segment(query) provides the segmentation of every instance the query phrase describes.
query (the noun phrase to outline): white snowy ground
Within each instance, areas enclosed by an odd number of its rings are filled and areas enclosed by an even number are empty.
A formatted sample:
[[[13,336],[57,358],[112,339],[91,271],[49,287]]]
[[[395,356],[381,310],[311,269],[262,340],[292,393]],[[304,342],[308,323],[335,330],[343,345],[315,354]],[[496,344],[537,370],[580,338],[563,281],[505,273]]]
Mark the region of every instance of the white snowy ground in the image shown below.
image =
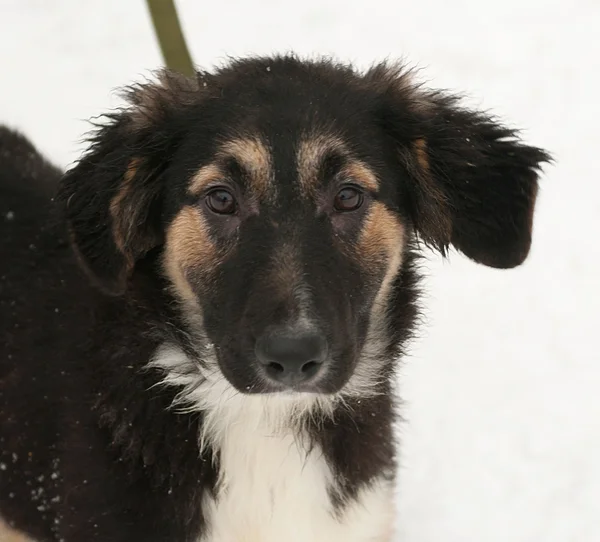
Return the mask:
[[[403,366],[401,385],[406,402],[398,512],[399,542],[597,542],[600,538],[600,293],[600,130],[600,2],[596,0],[422,0],[409,2],[376,0],[233,1],[209,2],[179,0],[180,12],[196,63],[207,67],[229,55],[294,50],[301,53],[329,53],[365,65],[378,58],[403,56],[426,69],[423,74],[434,85],[467,91],[470,103],[493,109],[512,123],[526,128],[527,139],[554,152],[558,164],[549,170],[542,183],[532,255],[524,266],[509,273],[482,268],[454,254],[449,263],[432,256],[429,265],[428,325]],[[1,0],[0,5],[0,120],[23,130],[55,161],[63,166],[77,157],[85,119],[117,103],[110,91],[158,66],[161,61],[143,0]]]

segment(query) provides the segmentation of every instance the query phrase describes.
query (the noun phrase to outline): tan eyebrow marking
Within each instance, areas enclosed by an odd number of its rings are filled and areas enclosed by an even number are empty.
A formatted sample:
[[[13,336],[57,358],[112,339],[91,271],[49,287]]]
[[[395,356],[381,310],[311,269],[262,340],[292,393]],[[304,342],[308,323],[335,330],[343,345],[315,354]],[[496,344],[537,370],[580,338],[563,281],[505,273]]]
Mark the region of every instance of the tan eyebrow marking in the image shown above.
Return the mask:
[[[225,141],[218,150],[216,154],[216,161],[200,168],[193,177],[188,189],[191,194],[199,194],[208,184],[226,176],[224,169],[218,162],[231,158],[237,161],[248,175],[251,192],[262,198],[266,198],[273,189],[271,155],[267,145],[259,137],[249,137]]]
[[[215,181],[224,177],[224,173],[222,169],[219,165],[213,163],[201,167],[192,178],[188,190],[189,193],[195,195],[199,195],[210,183]]]
[[[376,192],[380,186],[376,175],[364,162],[353,157],[344,144],[338,137],[323,134],[319,134],[305,138],[300,142],[297,154],[297,163],[300,187],[307,196],[315,196],[319,172],[325,158],[332,153],[337,153],[346,157],[346,162],[339,173],[347,176],[370,191]]]
[[[232,157],[238,162],[249,175],[250,184],[252,191],[260,197],[267,197],[269,193],[273,188],[273,178],[271,153],[267,145],[260,137],[252,137],[235,139],[225,142],[219,151],[219,155],[226,158]]]
[[[372,192],[377,192],[379,188],[379,182],[377,177],[373,171],[363,162],[352,158],[342,169],[341,174],[349,177]]]
[[[318,134],[304,138],[299,144],[296,158],[299,178],[300,187],[304,194],[312,197],[315,193],[319,170],[325,158],[328,154],[333,152],[346,153],[344,146],[340,139],[333,136],[322,134]]]

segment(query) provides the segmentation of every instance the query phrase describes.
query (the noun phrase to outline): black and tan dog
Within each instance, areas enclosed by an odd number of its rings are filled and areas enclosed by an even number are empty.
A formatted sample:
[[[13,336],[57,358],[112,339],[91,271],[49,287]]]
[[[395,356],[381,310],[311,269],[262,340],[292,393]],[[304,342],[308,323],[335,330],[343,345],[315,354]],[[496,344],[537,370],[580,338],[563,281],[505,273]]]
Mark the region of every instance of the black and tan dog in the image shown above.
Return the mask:
[[[445,253],[450,244],[473,260],[499,269],[521,265],[529,252],[539,167],[549,156],[485,114],[464,109],[453,96],[420,88],[403,69],[381,64],[364,73],[327,61],[305,62],[292,57],[248,59],[190,80],[162,71],[154,82],[128,88],[128,107],[110,115],[96,131],[86,155],[65,176],[44,161],[24,138],[7,130],[0,131],[0,512],[6,534],[39,541],[89,542],[382,542],[391,540],[394,515],[394,368],[417,319],[416,247],[419,241]]]

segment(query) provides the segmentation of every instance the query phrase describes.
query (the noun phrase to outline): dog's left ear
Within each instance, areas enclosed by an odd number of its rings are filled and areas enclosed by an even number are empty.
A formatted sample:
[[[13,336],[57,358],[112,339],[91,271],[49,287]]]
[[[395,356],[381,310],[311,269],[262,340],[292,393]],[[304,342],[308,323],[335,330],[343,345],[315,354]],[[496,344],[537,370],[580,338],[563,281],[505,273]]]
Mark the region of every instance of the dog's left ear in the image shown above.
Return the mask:
[[[495,268],[511,268],[519,265],[526,259],[531,245],[533,216],[538,188],[540,165],[551,160],[544,150],[523,144],[514,130],[505,127],[486,114],[462,108],[457,98],[441,93],[424,91],[411,85],[407,75],[394,75],[391,79],[387,70],[388,84],[379,114],[386,131],[391,136],[400,167],[408,172],[408,184],[404,196],[408,203],[412,220],[419,236],[427,243],[445,253],[450,244],[475,261]]]

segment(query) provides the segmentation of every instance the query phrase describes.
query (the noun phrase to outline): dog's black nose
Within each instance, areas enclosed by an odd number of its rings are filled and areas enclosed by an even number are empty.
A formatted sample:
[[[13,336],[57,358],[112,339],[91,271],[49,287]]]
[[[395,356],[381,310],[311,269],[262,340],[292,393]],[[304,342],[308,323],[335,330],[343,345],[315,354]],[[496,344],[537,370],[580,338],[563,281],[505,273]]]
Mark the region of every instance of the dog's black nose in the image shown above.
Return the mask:
[[[292,328],[276,328],[268,331],[259,338],[256,344],[255,350],[258,361],[263,366],[268,377],[277,382],[292,387],[305,383],[313,379],[320,372],[327,355],[327,342],[325,337],[320,333],[310,330],[296,330]]]

